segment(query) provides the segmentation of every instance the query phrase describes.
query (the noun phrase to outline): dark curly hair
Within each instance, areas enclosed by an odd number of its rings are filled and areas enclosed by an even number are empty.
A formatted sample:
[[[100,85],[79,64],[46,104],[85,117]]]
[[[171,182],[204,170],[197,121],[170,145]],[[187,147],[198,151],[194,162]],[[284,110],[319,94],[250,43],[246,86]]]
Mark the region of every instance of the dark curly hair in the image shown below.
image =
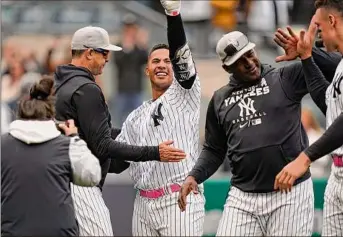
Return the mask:
[[[166,44],[165,44],[159,43],[161,44],[157,44],[152,47],[149,53],[149,57],[154,51],[161,49],[165,49],[169,50],[169,46]]]

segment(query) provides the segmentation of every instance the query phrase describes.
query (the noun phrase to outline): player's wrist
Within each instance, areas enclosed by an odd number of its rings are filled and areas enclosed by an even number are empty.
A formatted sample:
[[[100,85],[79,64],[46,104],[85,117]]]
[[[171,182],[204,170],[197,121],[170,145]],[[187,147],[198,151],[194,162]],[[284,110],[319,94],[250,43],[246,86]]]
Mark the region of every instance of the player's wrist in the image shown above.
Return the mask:
[[[181,6],[181,2],[180,0],[178,1],[172,0],[174,1],[162,0],[161,1],[162,5],[165,10],[166,15],[172,16],[176,16],[180,14]]]
[[[311,57],[312,57],[312,50],[310,51],[298,52],[299,56],[301,60],[305,60]]]
[[[305,166],[308,167],[310,166],[312,161],[311,160],[306,153],[302,152],[298,158],[298,161]]]
[[[191,174],[187,176],[185,180],[187,182],[193,182],[193,181],[197,183],[198,183],[196,177]]]
[[[312,54],[310,53],[306,53],[308,54],[304,54],[300,55],[300,59],[303,60],[304,60],[308,59],[312,57]]]
[[[180,14],[180,10],[179,9],[177,10],[165,10],[166,15],[171,16],[178,16]]]
[[[78,133],[72,133],[66,136],[70,137],[74,137],[78,136]]]

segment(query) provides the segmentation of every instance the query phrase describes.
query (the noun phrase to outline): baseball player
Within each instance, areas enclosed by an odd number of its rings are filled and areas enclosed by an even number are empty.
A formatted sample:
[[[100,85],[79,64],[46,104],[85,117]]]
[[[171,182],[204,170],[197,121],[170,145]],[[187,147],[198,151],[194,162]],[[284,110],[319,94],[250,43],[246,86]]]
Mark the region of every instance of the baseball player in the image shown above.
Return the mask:
[[[254,50],[255,45],[241,32],[235,31],[225,35],[219,40],[216,50],[222,62],[224,70],[232,74],[229,83],[215,92],[208,106],[204,147],[197,162],[182,186],[179,199],[179,205],[182,211],[187,208],[186,198],[189,193],[197,191],[198,185],[210,177],[220,166],[226,157],[229,159],[232,170],[231,186],[217,232],[217,236],[312,236],[314,204],[313,189],[309,169],[295,181],[294,192],[286,193],[275,191],[274,186],[275,177],[285,165],[291,161],[304,149],[308,146],[308,140],[301,122],[301,100],[308,92],[301,63],[295,63],[278,69],[260,62]],[[328,61],[328,55],[318,50],[315,55],[320,62]],[[327,76],[334,74],[329,72]]]
[[[76,31],[73,36],[71,44],[72,60],[70,64],[58,66],[55,73],[56,97],[56,119],[60,121],[65,121],[69,119],[74,119],[76,125],[77,125],[80,137],[84,140],[91,151],[100,160],[102,178],[98,186],[89,188],[76,186],[71,185],[76,215],[80,228],[80,236],[112,236],[113,234],[109,211],[105,204],[102,195],[102,188],[107,174],[109,170],[111,161],[120,160],[128,160],[138,162],[151,160],[165,162],[171,161],[175,162],[185,158],[186,154],[180,150],[170,146],[172,141],[163,142],[158,146],[135,146],[115,141],[116,129],[112,128],[111,117],[102,91],[95,81],[95,76],[100,75],[110,56],[110,51],[117,51],[122,49],[118,46],[110,44],[108,32],[104,29],[99,27],[87,26]]]
[[[314,85],[318,88],[319,94],[310,90],[311,96],[321,110],[326,116],[327,131],[314,143],[297,157],[294,161],[289,164],[276,176],[275,187],[284,190],[289,190],[293,184],[294,180],[303,174],[313,161],[331,152],[333,162],[332,171],[325,192],[322,236],[343,236],[343,210],[341,204],[343,200],[343,117],[343,58],[338,65],[331,85],[326,79],[312,59],[312,47],[317,28],[321,31],[321,37],[327,50],[333,50],[343,54],[343,40],[340,35],[343,35],[343,2],[336,0],[316,0],[316,13],[307,32],[302,31],[299,37],[294,34],[289,39],[289,41],[297,42],[297,51],[302,61],[306,77],[306,81],[308,85]]]
[[[152,99],[145,102],[130,114],[124,123],[117,141],[135,145],[154,145],[165,139],[172,139],[175,145],[186,152],[187,156],[185,160],[179,163],[164,164],[156,162],[129,163],[129,171],[134,183],[137,193],[134,205],[133,220],[133,236],[201,236],[203,232],[204,212],[204,198],[202,190],[196,195],[192,195],[187,199],[188,207],[186,212],[181,213],[177,204],[177,199],[181,184],[193,166],[198,156],[200,101],[200,82],[198,76],[186,38],[180,13],[181,0],[169,1],[161,0],[167,16],[168,33],[167,33],[169,46],[162,44],[154,46],[149,55],[145,73],[150,79],[152,91]]]

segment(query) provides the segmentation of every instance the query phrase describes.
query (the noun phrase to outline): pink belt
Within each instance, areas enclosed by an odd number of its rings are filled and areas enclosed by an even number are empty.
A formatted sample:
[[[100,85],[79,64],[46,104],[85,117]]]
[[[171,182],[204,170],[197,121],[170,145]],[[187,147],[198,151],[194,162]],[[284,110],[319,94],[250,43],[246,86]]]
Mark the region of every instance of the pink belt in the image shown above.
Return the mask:
[[[336,167],[343,167],[343,157],[341,156],[336,155],[332,155],[333,162]]]
[[[181,188],[180,185],[176,184],[171,184],[166,188],[162,188],[151,190],[139,190],[140,196],[154,199],[157,198],[161,197],[168,194],[180,191]]]

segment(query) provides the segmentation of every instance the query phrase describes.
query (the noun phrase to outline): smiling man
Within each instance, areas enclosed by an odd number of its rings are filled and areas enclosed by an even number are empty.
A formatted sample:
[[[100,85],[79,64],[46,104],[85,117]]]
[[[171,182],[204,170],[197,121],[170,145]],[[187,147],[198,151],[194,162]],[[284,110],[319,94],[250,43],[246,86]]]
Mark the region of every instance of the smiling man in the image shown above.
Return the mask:
[[[160,0],[167,15],[167,35],[169,46],[165,44],[159,44],[154,46],[149,53],[147,66],[145,72],[151,83],[152,99],[145,102],[130,114],[123,125],[121,133],[116,140],[134,145],[155,145],[166,139],[172,139],[175,145],[186,152],[187,158],[179,163],[162,164],[158,162],[130,163],[123,164],[123,170],[129,166],[129,171],[137,191],[134,207],[132,227],[133,236],[203,236],[204,206],[205,202],[202,190],[196,195],[190,195],[188,201],[189,205],[186,212],[181,212],[177,205],[178,193],[182,183],[194,165],[198,157],[199,147],[199,131],[200,99],[201,95],[199,78],[193,60],[186,38],[180,13],[180,0],[170,1]]]
[[[85,142],[94,155],[99,159],[102,170],[102,178],[99,186],[90,188],[71,185],[72,196],[74,201],[76,215],[80,229],[80,236],[113,236],[109,210],[108,210],[102,197],[102,187],[109,169],[111,161],[115,162],[115,160],[146,161],[150,160],[161,161],[179,161],[185,158],[185,154],[180,150],[169,146],[171,141],[161,143],[154,146],[145,146],[141,147],[129,145],[115,141],[114,138],[118,133],[118,129],[113,129],[111,125],[111,117],[106,104],[102,90],[95,82],[94,76],[102,74],[104,66],[108,62],[110,51],[117,51],[122,49],[120,47],[110,44],[108,33],[104,28],[88,26],[80,29],[74,33],[71,44],[72,60],[70,64],[58,66],[55,73],[56,97],[56,120],[65,121],[69,119],[73,119],[78,128],[79,135]]]
[[[302,61],[304,70],[306,73],[306,80],[308,85],[313,85],[318,89],[315,91],[310,91],[311,96],[315,103],[326,116],[326,121],[327,129],[321,137],[308,148],[301,153],[296,159],[285,167],[276,177],[276,185],[282,189],[292,187],[292,182],[304,173],[313,162],[327,154],[332,157],[332,167],[330,176],[325,191],[323,214],[323,227],[322,236],[343,236],[343,211],[342,207],[343,191],[343,122],[343,61],[342,57],[343,53],[343,0],[315,0],[316,12],[312,19],[311,23],[307,32],[303,31],[298,36],[293,34],[290,40],[297,43],[293,48],[293,53],[295,48]],[[332,81],[327,81],[327,78],[320,72],[326,69],[313,60],[312,46],[315,39],[316,30],[321,30],[321,36],[324,45],[327,51],[338,52],[339,58],[337,64],[329,66],[336,71]]]
[[[179,205],[183,211],[188,205],[186,198],[189,193],[197,191],[197,186],[205,181],[218,169],[225,159],[229,159],[232,170],[231,186],[216,236],[311,236],[313,224],[314,200],[312,183],[309,170],[297,180],[293,192],[287,193],[278,192],[274,190],[274,178],[282,168],[296,157],[308,144],[307,136],[301,122],[301,101],[304,95],[308,93],[301,62],[278,68],[261,63],[254,49],[255,44],[251,43],[245,35],[235,30],[223,36],[219,41],[216,49],[224,70],[231,74],[229,83],[215,92],[209,104],[206,119],[205,141],[202,152],[194,167],[185,181],[180,192]]]

